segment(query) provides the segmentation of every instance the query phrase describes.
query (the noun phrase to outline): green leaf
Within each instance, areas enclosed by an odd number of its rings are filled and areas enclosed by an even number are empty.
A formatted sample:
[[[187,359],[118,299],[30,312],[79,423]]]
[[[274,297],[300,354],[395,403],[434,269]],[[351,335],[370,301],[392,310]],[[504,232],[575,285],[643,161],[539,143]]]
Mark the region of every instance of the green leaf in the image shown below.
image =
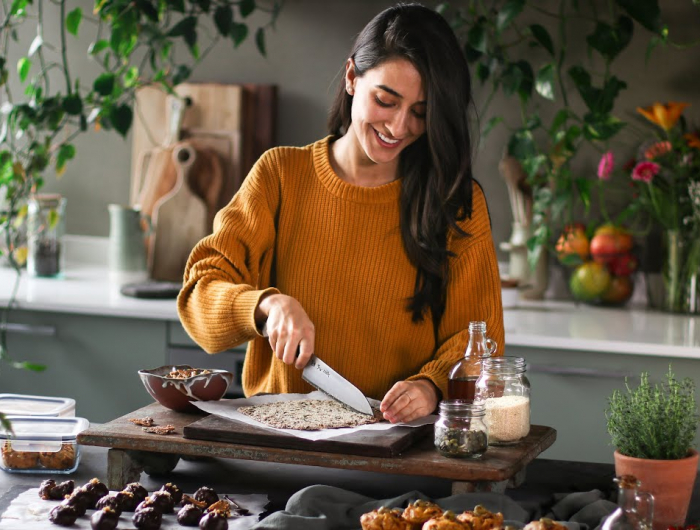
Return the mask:
[[[149,0],[136,0],[136,5],[140,12],[147,18],[151,21],[157,23],[159,20],[159,16],[158,11]]]
[[[570,116],[570,112],[568,108],[564,108],[559,110],[555,116],[548,132],[551,138],[567,120]]]
[[[241,23],[233,23],[230,34],[236,48],[247,38],[248,32],[248,25]]]
[[[95,55],[99,53],[105,49],[109,47],[109,42],[103,39],[96,42],[93,42],[89,45],[88,52],[91,55]]]
[[[184,13],[185,11],[185,4],[184,0],[167,0],[167,5],[173,10],[177,12]]]
[[[479,80],[483,83],[487,80],[490,74],[490,70],[487,64],[480,62],[477,66],[476,71],[476,75]]]
[[[629,17],[621,16],[618,20],[616,28],[602,22],[598,22],[593,33],[586,38],[587,42],[589,46],[597,51],[609,62],[610,62],[622,51],[627,47],[631,40],[634,26],[632,21]]]
[[[11,6],[10,10],[10,14],[17,16],[23,16],[25,9],[29,2],[29,0],[14,0]]]
[[[527,130],[520,130],[513,134],[509,140],[508,145],[508,153],[519,160],[523,160],[529,157],[532,157],[536,155],[536,150],[534,138],[532,132]]]
[[[188,16],[181,20],[176,24],[168,31],[167,36],[173,37],[177,37],[184,36],[188,33],[194,32],[196,28],[197,22],[197,17],[193,16]]]
[[[63,144],[59,149],[56,159],[56,171],[59,175],[63,173],[65,169],[66,162],[74,158],[75,154],[75,147],[71,144]],[[58,215],[57,213],[56,224],[58,221]],[[49,225],[53,228],[54,225]]]
[[[233,9],[228,5],[223,5],[216,8],[214,15],[214,21],[217,28],[219,32],[222,36],[228,36],[231,30],[233,23]]]
[[[183,82],[189,78],[191,74],[190,68],[184,65],[179,65],[176,70],[175,74],[173,76],[172,80],[173,86]]]
[[[610,114],[602,114],[589,113],[584,116],[584,123],[583,134],[586,139],[590,141],[604,141],[609,139],[618,133],[626,124]]]
[[[530,30],[533,36],[538,43],[543,47],[554,57],[554,46],[551,37],[546,29],[542,26],[538,24],[534,24],[530,26]]]
[[[93,83],[93,88],[96,92],[102,96],[107,96],[111,95],[114,90],[115,84],[115,74],[110,72],[101,74]]]
[[[17,66],[17,71],[21,82],[25,82],[31,68],[32,64],[31,59],[30,61],[27,57],[23,57],[18,60]]]
[[[28,56],[30,57],[34,55],[40,48],[43,44],[43,39],[41,35],[37,35],[32,42],[28,51]]]
[[[242,17],[245,18],[251,14],[256,8],[255,0],[242,0],[239,4],[239,11]]]
[[[125,137],[131,126],[133,118],[133,112],[130,106],[123,104],[122,105],[113,107],[110,109],[109,116],[110,122],[119,134]]]
[[[538,154],[538,155],[521,160],[521,164],[523,169],[530,178],[534,177],[538,172],[541,167],[545,164],[547,160],[546,156],[542,154]]]
[[[527,101],[531,96],[534,84],[534,75],[533,70],[529,62],[522,60],[516,63],[517,68],[519,68],[522,74],[522,78],[517,91],[522,100]]]
[[[511,96],[518,91],[523,80],[523,71],[514,63],[510,63],[505,68],[501,78],[503,86],[503,91],[507,96]]]
[[[196,0],[196,4],[201,8],[203,12],[208,13],[210,9],[211,5],[211,0]]]
[[[579,194],[579,197],[584,206],[586,214],[590,211],[591,201],[591,194],[592,180],[581,177],[575,178],[575,184]]]
[[[525,4],[525,0],[507,0],[505,4],[498,12],[496,20],[496,28],[499,33],[506,29],[510,24],[522,11]]]
[[[79,115],[82,111],[83,107],[83,103],[81,97],[77,94],[72,94],[63,98],[62,106],[65,111],[70,115]]]
[[[123,83],[125,87],[129,88],[134,86],[137,84],[139,76],[139,69],[135,66],[131,66],[126,72],[123,77]]]
[[[538,94],[545,98],[553,101],[555,98],[554,94],[555,76],[555,68],[553,64],[550,63],[543,66],[538,72],[536,77],[535,88]]]
[[[648,30],[654,33],[660,34],[662,29],[661,16],[658,0],[615,0],[615,3],[625,11],[635,20]]]
[[[485,139],[486,137],[495,126],[503,121],[503,116],[495,116],[488,120],[482,132],[482,139]]]
[[[486,26],[484,21],[480,20],[470,29],[467,35],[467,44],[476,51],[483,53],[487,53],[488,48],[488,44]]]
[[[261,26],[256,32],[255,39],[256,45],[261,55],[266,56],[265,37],[264,29]]]
[[[78,31],[82,18],[82,9],[79,7],[73,10],[67,15],[66,20],[66,30],[70,33],[77,37]]]
[[[36,364],[24,361],[22,362],[12,361],[10,364],[15,368],[28,370],[36,372],[41,372],[48,368],[44,365]]]

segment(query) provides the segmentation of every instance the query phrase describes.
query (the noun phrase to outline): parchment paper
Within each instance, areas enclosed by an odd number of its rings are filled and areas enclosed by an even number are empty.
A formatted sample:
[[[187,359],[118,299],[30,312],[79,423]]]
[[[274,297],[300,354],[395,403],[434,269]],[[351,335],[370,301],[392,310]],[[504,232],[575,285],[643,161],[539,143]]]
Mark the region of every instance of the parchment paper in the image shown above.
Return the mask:
[[[45,530],[52,527],[61,528],[50,523],[48,516],[51,509],[61,501],[46,501],[41,499],[38,494],[39,488],[32,488],[18,495],[11,503],[0,519],[0,530]],[[239,530],[250,529],[258,522],[260,514],[264,512],[265,507],[269,501],[267,495],[263,494],[242,495],[234,494],[228,494],[234,501],[250,511],[252,515],[238,518],[228,518],[229,530]],[[161,530],[180,530],[184,528],[177,522],[176,515],[178,506],[174,514],[167,514],[163,516]],[[71,529],[78,529],[91,530],[90,517],[95,510],[88,510],[84,516],[78,518]],[[136,529],[131,520],[134,512],[123,512],[119,519],[117,529]]]
[[[327,395],[320,391],[314,391],[307,394],[275,394],[225,400],[201,402],[191,402],[196,406],[206,412],[245,423],[250,425],[288,434],[312,441],[331,439],[362,430],[382,431],[402,426],[415,427],[434,423],[438,417],[433,414],[408,423],[393,424],[386,422],[364,425],[350,428],[326,429],[315,431],[306,431],[291,429],[278,429],[257,421],[252,418],[237,411],[238,407],[258,405],[274,402],[311,399],[324,400],[331,400]],[[379,401],[369,398],[370,405],[378,407]]]

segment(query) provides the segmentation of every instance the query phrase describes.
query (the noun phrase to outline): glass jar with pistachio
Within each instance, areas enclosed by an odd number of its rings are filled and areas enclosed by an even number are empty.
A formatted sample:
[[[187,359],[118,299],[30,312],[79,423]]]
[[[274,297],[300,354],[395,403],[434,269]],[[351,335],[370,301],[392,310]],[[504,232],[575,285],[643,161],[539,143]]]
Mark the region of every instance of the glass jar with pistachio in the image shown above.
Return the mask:
[[[462,458],[479,458],[486,452],[488,445],[488,435],[487,428],[484,422],[485,409],[483,403],[471,403],[460,400],[445,400],[440,403],[439,411],[440,415],[434,426],[434,444],[440,454],[447,457]]]

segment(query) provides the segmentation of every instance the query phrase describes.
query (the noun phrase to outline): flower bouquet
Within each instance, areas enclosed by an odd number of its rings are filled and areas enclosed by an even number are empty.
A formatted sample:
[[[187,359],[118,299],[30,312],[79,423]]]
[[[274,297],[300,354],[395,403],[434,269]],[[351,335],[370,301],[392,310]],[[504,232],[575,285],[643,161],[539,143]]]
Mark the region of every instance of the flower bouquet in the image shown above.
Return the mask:
[[[700,197],[700,134],[690,131],[682,114],[688,104],[671,102],[666,104],[656,103],[649,107],[636,109],[640,114],[654,125],[655,138],[642,143],[638,151],[636,160],[627,163],[623,169],[629,185],[634,189],[633,198],[620,216],[624,217],[640,213],[648,217],[652,225],[661,229],[663,233],[662,267],[663,295],[660,305],[662,309],[674,312],[700,312]],[[599,167],[599,177],[603,180],[610,178],[614,164],[611,152],[603,154]]]

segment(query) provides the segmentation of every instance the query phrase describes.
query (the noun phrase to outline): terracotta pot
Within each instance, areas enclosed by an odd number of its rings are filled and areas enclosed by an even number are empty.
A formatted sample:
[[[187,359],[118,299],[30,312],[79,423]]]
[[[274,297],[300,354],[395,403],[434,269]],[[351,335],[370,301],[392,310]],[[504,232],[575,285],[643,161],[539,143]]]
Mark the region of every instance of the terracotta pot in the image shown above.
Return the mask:
[[[654,517],[653,526],[654,530],[665,530],[671,525],[675,526],[684,525],[697,473],[699,456],[697,451],[690,449],[688,457],[677,460],[663,460],[643,459],[627,456],[615,451],[615,471],[617,476],[624,475],[634,475],[641,483],[640,490],[651,493],[654,497]]]

